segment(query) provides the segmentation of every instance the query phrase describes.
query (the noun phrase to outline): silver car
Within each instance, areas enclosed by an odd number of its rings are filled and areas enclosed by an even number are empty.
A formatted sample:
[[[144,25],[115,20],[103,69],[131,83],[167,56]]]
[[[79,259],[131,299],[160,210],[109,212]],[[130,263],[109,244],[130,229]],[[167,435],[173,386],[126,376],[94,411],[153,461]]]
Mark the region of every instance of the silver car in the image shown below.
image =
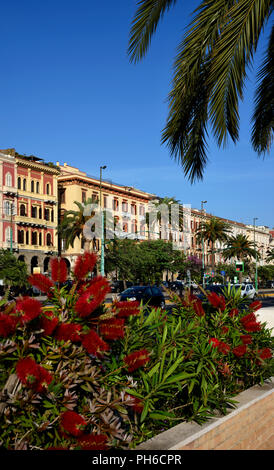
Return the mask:
[[[241,289],[241,297],[249,298],[249,299],[253,300],[256,298],[257,294],[256,290],[253,285],[254,284],[248,283],[244,284],[236,284],[235,287]]]

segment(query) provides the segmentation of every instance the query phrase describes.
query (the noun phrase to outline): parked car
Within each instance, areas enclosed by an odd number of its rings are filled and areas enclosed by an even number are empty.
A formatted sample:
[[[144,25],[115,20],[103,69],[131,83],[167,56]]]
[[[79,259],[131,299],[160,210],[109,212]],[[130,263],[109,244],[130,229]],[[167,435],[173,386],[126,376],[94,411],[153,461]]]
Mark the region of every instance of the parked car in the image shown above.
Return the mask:
[[[125,300],[143,302],[143,306],[146,304],[153,307],[158,307],[165,308],[165,298],[160,288],[155,286],[132,286],[121,293],[118,297],[119,301],[127,301]]]
[[[223,290],[225,286],[223,285],[207,285],[205,288],[206,293],[214,292],[218,295],[223,295]],[[205,296],[204,292],[200,291],[198,295],[197,295],[202,301],[205,297]]]
[[[125,287],[124,285],[124,281],[120,280],[113,280],[111,284],[111,293],[119,293],[123,291]],[[126,281],[126,287],[128,288],[134,285],[133,284],[133,283],[129,281]]]
[[[274,288],[274,282],[273,280],[270,280],[266,281],[266,282],[264,287],[268,289],[270,289]]]
[[[254,284],[248,283],[244,284],[235,284],[234,287],[237,288],[241,289],[241,297],[243,298],[247,298],[253,300],[256,298],[257,294],[256,290],[253,285]]]
[[[170,283],[170,287],[169,288],[173,291],[180,295],[182,295],[182,294],[184,287],[184,283],[181,281],[177,280]]]

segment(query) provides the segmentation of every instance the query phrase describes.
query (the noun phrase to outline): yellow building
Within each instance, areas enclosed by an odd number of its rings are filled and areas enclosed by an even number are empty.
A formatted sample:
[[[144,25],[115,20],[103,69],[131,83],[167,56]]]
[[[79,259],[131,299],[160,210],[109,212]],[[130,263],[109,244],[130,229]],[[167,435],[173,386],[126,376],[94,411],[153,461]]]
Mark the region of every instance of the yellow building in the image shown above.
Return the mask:
[[[136,238],[143,240],[147,238],[146,233],[145,214],[148,210],[148,204],[150,200],[155,198],[155,195],[140,190],[133,187],[125,186],[114,183],[109,180],[102,179],[100,186],[100,179],[89,176],[84,172],[65,163],[61,165],[57,162],[60,172],[58,179],[58,185],[60,209],[59,216],[61,221],[65,211],[78,210],[75,201],[82,203],[91,198],[99,203],[100,199],[100,187],[102,208],[112,211],[114,217],[116,228],[121,238]],[[72,266],[78,255],[84,252],[84,247],[82,238],[76,238],[73,246],[65,250],[63,241],[60,239],[60,252],[69,262]],[[92,250],[100,251],[100,238],[90,242]]]

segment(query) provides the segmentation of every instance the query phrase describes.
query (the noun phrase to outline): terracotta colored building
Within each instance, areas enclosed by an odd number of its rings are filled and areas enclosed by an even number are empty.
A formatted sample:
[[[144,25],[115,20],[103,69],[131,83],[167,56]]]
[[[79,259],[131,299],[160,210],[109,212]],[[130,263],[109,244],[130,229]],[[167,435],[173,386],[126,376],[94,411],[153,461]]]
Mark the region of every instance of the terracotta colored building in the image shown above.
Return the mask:
[[[11,249],[19,259],[26,262],[29,272],[33,272],[34,268],[39,272],[47,272],[50,256],[57,254],[58,246],[57,234],[58,216],[58,202],[57,177],[59,173],[58,169],[52,164],[45,163],[41,158],[16,154],[15,149],[0,150],[0,197],[2,212],[2,222],[0,232],[0,247]]]

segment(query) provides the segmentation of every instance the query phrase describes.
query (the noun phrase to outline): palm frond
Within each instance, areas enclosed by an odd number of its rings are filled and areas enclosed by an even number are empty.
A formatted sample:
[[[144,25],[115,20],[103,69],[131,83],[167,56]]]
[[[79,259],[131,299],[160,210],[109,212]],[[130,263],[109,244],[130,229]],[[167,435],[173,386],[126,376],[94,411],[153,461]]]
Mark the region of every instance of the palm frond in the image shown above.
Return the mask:
[[[168,11],[178,0],[142,0],[138,2],[139,6],[135,14],[132,24],[129,43],[128,52],[131,62],[138,62],[146,53],[151,41],[151,39],[156,30],[158,24],[167,9]]]
[[[255,110],[252,119],[253,123],[252,134],[252,144],[255,151],[260,155],[269,152],[273,140],[274,126],[274,79],[273,81],[274,73],[274,27],[273,25],[268,46],[267,51],[263,65],[258,76],[259,85],[256,91],[255,98]]]
[[[246,68],[251,61],[255,52],[261,31],[270,14],[271,8],[272,0],[237,0],[234,4],[227,12],[226,19],[214,48],[209,85],[213,89],[212,93],[210,107],[210,115],[214,133],[219,146],[226,143],[228,133],[234,142],[238,140],[239,134],[239,125],[238,100],[243,98],[243,91],[244,81],[246,77]]]

